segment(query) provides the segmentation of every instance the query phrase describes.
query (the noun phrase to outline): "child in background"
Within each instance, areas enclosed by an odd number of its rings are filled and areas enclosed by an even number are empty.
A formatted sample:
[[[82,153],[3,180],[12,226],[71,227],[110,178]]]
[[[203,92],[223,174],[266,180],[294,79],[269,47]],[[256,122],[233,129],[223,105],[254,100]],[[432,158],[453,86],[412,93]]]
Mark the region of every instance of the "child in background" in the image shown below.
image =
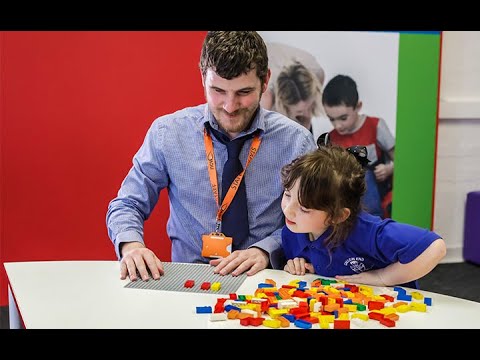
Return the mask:
[[[362,103],[359,99],[356,83],[351,77],[343,75],[337,75],[328,82],[324,89],[322,100],[324,109],[334,128],[330,133],[330,139],[332,143],[346,148],[355,145],[363,145],[367,147],[370,163],[367,168],[366,175],[367,189],[363,201],[366,209],[369,213],[383,217],[391,217],[392,187],[394,162],[393,164],[395,140],[386,123],[382,118],[369,116],[359,113],[362,107]]]
[[[282,169],[282,181],[285,189],[282,200],[282,210],[285,216],[286,225],[282,230],[282,244],[287,261],[284,270],[295,275],[303,275],[308,272],[349,282],[381,286],[392,286],[396,285],[417,288],[417,280],[430,272],[446,254],[446,245],[441,236],[429,230],[372,215],[362,210],[361,199],[366,190],[365,171],[360,162],[367,157],[366,146],[356,146],[346,149],[339,146],[320,146],[317,150],[300,157]]]

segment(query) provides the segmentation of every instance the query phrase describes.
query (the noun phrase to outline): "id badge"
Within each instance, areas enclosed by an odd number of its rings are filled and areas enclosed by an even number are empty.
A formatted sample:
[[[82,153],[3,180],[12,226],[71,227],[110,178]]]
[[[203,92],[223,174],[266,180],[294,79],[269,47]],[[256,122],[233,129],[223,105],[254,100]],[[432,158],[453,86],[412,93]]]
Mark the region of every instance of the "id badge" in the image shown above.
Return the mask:
[[[203,244],[201,256],[205,257],[216,258],[221,258],[226,257],[231,254],[232,246],[232,237],[226,237],[223,233],[213,232],[209,234],[202,235],[202,240]]]

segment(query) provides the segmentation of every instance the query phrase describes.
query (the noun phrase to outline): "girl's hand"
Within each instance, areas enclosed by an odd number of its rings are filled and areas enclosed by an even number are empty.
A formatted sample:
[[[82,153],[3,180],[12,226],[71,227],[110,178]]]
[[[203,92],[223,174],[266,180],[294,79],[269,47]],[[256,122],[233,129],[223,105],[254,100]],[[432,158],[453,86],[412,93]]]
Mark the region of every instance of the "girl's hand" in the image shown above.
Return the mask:
[[[307,262],[304,258],[297,258],[296,256],[296,258],[288,260],[286,266],[285,264],[284,270],[294,275],[305,275],[305,273],[315,273],[314,268],[312,264]]]
[[[376,286],[386,286],[382,279],[378,270],[373,270],[351,275],[339,275],[335,276],[336,279],[348,282]]]

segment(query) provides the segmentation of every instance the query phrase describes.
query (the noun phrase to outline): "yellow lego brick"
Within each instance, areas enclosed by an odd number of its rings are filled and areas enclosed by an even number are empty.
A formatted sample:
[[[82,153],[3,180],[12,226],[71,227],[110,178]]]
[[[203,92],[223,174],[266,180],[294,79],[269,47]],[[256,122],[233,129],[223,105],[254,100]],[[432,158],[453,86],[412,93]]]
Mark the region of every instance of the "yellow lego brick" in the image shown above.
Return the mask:
[[[339,320],[350,320],[350,317],[348,312],[344,312],[346,313],[340,313],[338,319]]]
[[[288,309],[281,309],[269,308],[267,313],[270,317],[275,318],[283,314],[288,314]]]
[[[347,297],[352,299],[356,296],[355,295],[354,293],[350,291],[346,291],[345,293]]]
[[[329,323],[331,322],[323,320],[320,319],[319,323],[319,327],[322,329],[329,329],[330,327]],[[332,322],[333,324],[333,321]]]
[[[327,289],[329,290],[326,289],[324,290],[328,292],[326,293],[333,294],[340,294],[340,290],[337,289],[331,286]]]
[[[233,306],[240,308],[241,308],[248,304],[246,303],[248,302],[244,301],[234,300],[236,301],[232,301],[231,304]]]
[[[262,325],[267,327],[274,328],[279,328],[281,327],[281,323],[280,320],[274,319],[267,319],[263,321]]]
[[[310,312],[310,316],[313,317],[317,318],[319,319],[322,314],[320,313],[322,312]]]
[[[422,300],[424,298],[423,294],[419,293],[421,292],[415,291],[413,291],[409,294],[411,295],[413,299],[420,300]]]
[[[211,284],[211,290],[214,291],[219,291],[221,287],[221,283],[219,282],[215,282]]]
[[[327,304],[335,304],[336,302],[335,298],[329,297],[328,296],[328,300]]]
[[[359,289],[359,292],[364,294],[367,295],[373,295],[374,292],[372,287],[364,285],[360,285],[358,289]]]
[[[247,303],[246,305],[241,308],[244,309],[248,309],[256,311],[259,307],[259,304],[251,303]]]
[[[344,304],[344,307],[350,312],[356,312],[357,310],[357,305],[353,304]]]
[[[266,287],[268,288],[262,288],[265,290],[263,291],[269,293],[272,292],[278,292],[279,290],[275,287]]]
[[[382,314],[387,315],[387,314],[396,313],[397,311],[397,309],[392,307],[386,307],[384,308],[379,310]]]
[[[310,312],[314,311],[315,305],[317,302],[317,300],[316,299],[312,299],[309,304],[309,310]]]
[[[366,314],[359,313],[355,313],[351,315],[351,319],[357,318],[363,320],[363,321],[367,321],[369,320],[369,316]]]
[[[321,315],[320,314],[319,319],[320,322],[325,321],[329,323],[333,323],[335,319],[335,316],[333,315]]]
[[[256,296],[256,298],[261,299],[266,301],[267,295],[264,293],[257,293]]]
[[[416,311],[422,312],[426,312],[427,306],[426,304],[422,303],[413,302],[409,304],[411,305],[410,306],[411,310]]]
[[[396,308],[397,312],[403,313],[407,312],[411,310],[411,306],[409,305],[401,305],[397,307]]]

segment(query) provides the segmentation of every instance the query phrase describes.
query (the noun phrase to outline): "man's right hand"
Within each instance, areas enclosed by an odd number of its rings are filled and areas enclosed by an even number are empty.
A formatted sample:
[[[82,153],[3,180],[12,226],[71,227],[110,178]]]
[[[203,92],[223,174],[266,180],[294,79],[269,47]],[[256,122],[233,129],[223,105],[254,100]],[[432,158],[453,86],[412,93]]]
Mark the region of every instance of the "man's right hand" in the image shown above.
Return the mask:
[[[137,281],[139,273],[141,279],[145,281],[149,279],[149,272],[154,279],[159,279],[164,273],[163,265],[156,255],[149,249],[139,242],[130,242],[128,243],[123,243],[121,249],[122,258],[120,264],[121,279],[124,280],[128,275],[131,281]]]

